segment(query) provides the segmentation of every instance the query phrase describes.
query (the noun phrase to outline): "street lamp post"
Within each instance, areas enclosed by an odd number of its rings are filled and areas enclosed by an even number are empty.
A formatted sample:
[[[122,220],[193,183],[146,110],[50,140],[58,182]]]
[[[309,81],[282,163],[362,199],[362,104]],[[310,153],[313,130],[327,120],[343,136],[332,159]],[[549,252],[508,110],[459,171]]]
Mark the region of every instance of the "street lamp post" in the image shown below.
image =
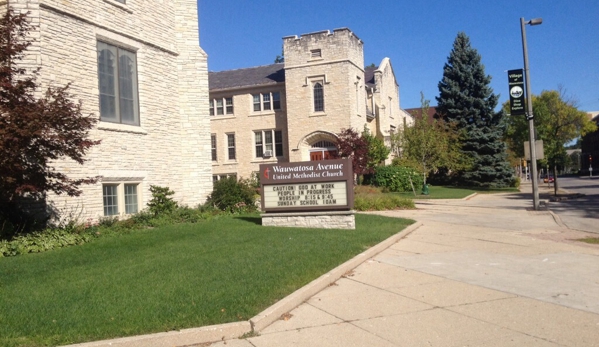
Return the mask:
[[[532,106],[532,96],[530,90],[530,84],[529,67],[527,47],[525,24],[534,25],[538,25],[542,23],[542,18],[537,18],[527,21],[523,18],[520,19],[521,27],[522,41],[523,49],[525,76],[525,90],[527,103],[526,110],[527,119],[529,124],[530,160],[531,158],[531,173],[533,193],[533,204],[534,210],[539,210],[539,200],[538,183],[537,172],[536,153],[534,123],[534,118]]]

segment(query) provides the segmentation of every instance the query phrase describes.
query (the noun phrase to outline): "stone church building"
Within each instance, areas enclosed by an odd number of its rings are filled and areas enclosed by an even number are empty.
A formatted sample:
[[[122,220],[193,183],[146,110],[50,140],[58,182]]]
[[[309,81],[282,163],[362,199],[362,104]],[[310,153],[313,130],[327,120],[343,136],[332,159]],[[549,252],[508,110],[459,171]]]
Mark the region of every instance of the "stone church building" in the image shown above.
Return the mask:
[[[364,67],[363,42],[349,29],[343,28],[283,38],[284,63],[241,69],[209,73],[211,149],[213,181],[229,176],[249,177],[258,170],[261,163],[309,161],[327,159],[335,152],[336,134],[343,129],[352,128],[360,133],[367,127],[371,133],[387,141],[392,133],[401,130],[405,124],[411,120],[411,116],[400,109],[399,88],[390,60],[385,57],[377,67]]]
[[[100,176],[98,184],[82,186],[83,193],[80,197],[48,196],[49,204],[66,218],[97,219],[101,217],[133,214],[143,209],[151,197],[149,191],[150,185],[167,186],[175,192],[174,198],[181,204],[193,206],[203,203],[212,189],[210,150],[210,118],[208,114],[208,81],[207,56],[199,45],[197,0],[152,1],[152,6],[141,0],[0,0],[0,7],[4,12],[8,7],[17,13],[27,13],[32,27],[31,36],[35,40],[22,64],[29,68],[41,67],[39,78],[43,91],[49,86],[63,86],[71,82],[71,93],[83,102],[82,114],[95,116],[99,121],[90,134],[91,139],[102,141],[100,145],[93,147],[87,156],[88,161],[83,165],[64,160],[55,163],[55,168],[66,173],[73,179]]]

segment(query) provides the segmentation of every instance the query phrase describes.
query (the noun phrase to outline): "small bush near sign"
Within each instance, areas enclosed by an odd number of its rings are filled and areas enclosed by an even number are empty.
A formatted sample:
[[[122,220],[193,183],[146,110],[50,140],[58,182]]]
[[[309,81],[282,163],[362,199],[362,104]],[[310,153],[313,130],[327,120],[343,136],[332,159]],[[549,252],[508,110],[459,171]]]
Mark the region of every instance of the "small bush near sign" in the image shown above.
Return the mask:
[[[389,166],[380,166],[376,168],[373,180],[374,185],[387,189],[392,192],[405,192],[412,191],[411,181],[415,188],[416,189],[420,189],[423,185],[423,175],[412,168],[393,165]]]
[[[234,176],[216,181],[214,185],[213,191],[208,198],[207,203],[223,211],[232,212],[247,211],[251,211],[255,210],[254,200],[255,190],[252,186],[250,180],[242,180],[238,181]]]

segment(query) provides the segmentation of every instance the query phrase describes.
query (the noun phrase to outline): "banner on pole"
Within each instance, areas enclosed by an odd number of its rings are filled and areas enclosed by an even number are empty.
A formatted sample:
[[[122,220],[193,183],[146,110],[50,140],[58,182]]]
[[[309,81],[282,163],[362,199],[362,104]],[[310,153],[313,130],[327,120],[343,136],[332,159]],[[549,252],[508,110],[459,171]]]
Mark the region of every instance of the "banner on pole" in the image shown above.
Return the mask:
[[[524,86],[523,69],[519,69],[515,70],[508,70],[508,78],[510,101],[510,115],[525,115],[526,112],[524,104],[525,103],[524,96]]]

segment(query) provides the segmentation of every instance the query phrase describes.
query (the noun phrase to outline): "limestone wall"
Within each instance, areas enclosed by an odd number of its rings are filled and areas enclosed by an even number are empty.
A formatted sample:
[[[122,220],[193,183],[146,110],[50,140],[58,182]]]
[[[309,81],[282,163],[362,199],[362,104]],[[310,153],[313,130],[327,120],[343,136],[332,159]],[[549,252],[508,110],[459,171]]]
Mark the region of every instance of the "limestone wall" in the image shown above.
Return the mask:
[[[278,85],[261,86],[224,92],[210,93],[210,99],[221,99],[229,97],[233,97],[234,114],[230,115],[216,115],[210,117],[210,125],[211,131],[216,137],[217,160],[212,162],[213,175],[227,175],[236,174],[238,178],[249,178],[253,172],[258,172],[260,163],[287,162],[289,157],[289,148],[287,142],[288,129],[286,107],[286,95],[283,83]],[[260,130],[281,130],[283,135],[283,156],[278,158],[274,156],[269,158],[257,157],[255,147],[254,132]],[[278,92],[281,96],[281,110],[274,110],[254,112],[252,94]],[[236,143],[236,160],[228,160],[227,134],[234,134]]]
[[[375,102],[378,106],[379,113],[377,115],[377,125],[376,134],[386,139],[390,133],[391,126],[398,130],[403,123],[403,116],[400,110],[399,91],[399,87],[397,83],[395,74],[389,58],[384,58],[375,73],[376,92],[374,94]]]
[[[313,228],[340,229],[355,229],[355,215],[353,211],[344,211],[340,212],[336,211],[329,211],[325,212],[304,212],[282,213],[266,213],[261,215],[262,219],[262,226],[292,227]]]
[[[210,137],[208,109],[207,56],[199,46],[196,0],[154,1],[151,7],[143,0],[127,0],[127,5],[111,0],[74,0],[68,1],[46,0],[12,0],[8,3],[13,9],[31,12],[32,23],[36,29],[31,35],[37,40],[31,51],[31,59],[23,64],[34,63],[42,67],[40,81],[44,89],[49,86],[59,86],[71,83],[71,92],[83,102],[83,113],[99,119],[99,99],[97,53],[97,40],[136,52],[140,124],[136,126],[100,121],[90,133],[92,139],[99,139],[103,142],[88,153],[88,161],[82,166],[65,160],[55,163],[56,168],[74,178],[101,176],[103,182],[139,182],[140,210],[145,206],[150,197],[149,185],[167,186],[176,192],[175,198],[182,204],[193,206],[203,202],[211,190]],[[102,182],[92,185],[83,186],[83,195],[77,198],[50,196],[55,205],[64,212],[80,219],[103,217]]]
[[[354,128],[361,133],[366,120],[365,103],[363,47],[363,42],[347,29],[339,29],[332,32],[326,31],[284,38],[285,74],[287,97],[289,101],[287,107],[289,134],[290,161],[309,160],[309,144],[305,137],[316,132],[326,131],[334,134],[345,128]],[[313,88],[315,83],[322,83],[324,92],[324,112],[314,112]]]
[[[187,1],[181,2],[177,0],[161,1],[133,0],[126,0],[126,4],[113,0],[37,0],[41,7],[67,13],[93,25],[93,26],[110,30],[148,44],[155,45],[172,52],[178,52],[178,43],[175,38],[178,30],[175,18],[181,5],[185,4],[186,12],[190,13],[195,10],[197,16],[197,3]],[[197,19],[194,25],[197,26]],[[192,40],[193,36],[188,38]]]

